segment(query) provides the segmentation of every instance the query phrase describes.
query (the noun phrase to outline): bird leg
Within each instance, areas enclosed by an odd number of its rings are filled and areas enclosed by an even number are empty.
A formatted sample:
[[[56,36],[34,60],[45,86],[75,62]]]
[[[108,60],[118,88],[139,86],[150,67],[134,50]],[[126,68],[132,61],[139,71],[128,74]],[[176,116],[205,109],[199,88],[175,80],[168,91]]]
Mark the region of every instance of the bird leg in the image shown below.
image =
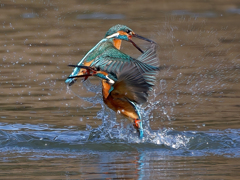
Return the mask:
[[[138,119],[134,119],[134,123],[133,126],[138,129],[140,128],[139,123],[142,121]]]
[[[143,137],[143,132],[142,121],[139,119],[134,119],[134,124],[133,125],[136,129],[139,135],[140,139],[144,138]]]

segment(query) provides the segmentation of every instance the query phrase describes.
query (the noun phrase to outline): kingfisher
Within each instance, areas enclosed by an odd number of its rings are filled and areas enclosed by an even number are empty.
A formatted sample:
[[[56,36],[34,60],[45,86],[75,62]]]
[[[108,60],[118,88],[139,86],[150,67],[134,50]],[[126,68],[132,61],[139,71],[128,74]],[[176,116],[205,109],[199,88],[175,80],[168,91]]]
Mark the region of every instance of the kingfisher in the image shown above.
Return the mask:
[[[139,67],[139,71],[142,67],[143,71],[154,68],[156,69],[156,67],[144,65],[140,62],[135,62],[135,59],[131,57],[120,51],[122,40],[130,42],[142,53],[145,52],[133,42],[132,37],[135,37],[149,42],[152,44],[157,44],[151,40],[141,36],[137,34],[131,29],[127,26],[118,24],[110,28],[105,35],[105,37],[101,40],[79,61],[78,66],[94,66],[106,71],[116,73],[119,69],[119,65],[126,63],[135,63],[135,65]],[[77,76],[85,74],[87,70],[83,68],[75,67],[69,78],[64,82],[70,86],[78,79],[76,78],[71,78],[71,76]],[[156,61],[154,66],[158,66],[158,62]],[[85,81],[88,77],[86,75]]]
[[[95,47],[91,49],[77,65],[72,65],[75,69],[65,82],[70,86],[80,77],[84,77],[84,81],[90,76],[96,76],[102,80],[102,88],[103,100],[106,105],[113,110],[122,114],[130,119],[139,133],[139,137],[143,138],[143,130],[141,116],[137,107],[137,104],[141,104],[147,101],[148,92],[154,84],[156,77],[156,73],[159,69],[159,62],[156,53],[156,44],[152,41],[136,34],[128,27],[121,25],[116,25],[109,29],[105,36]],[[131,42],[137,49],[143,53],[139,58],[135,59],[120,51],[121,41],[124,40]],[[144,52],[131,40],[132,36],[145,40],[151,43],[151,47]]]
[[[89,66],[69,65],[73,67],[77,67],[82,69],[86,69],[86,73],[81,75],[72,76],[68,78],[79,78],[83,77],[96,76],[102,80],[102,90],[103,100],[106,105],[113,110],[122,114],[130,119],[134,126],[137,130],[140,138],[143,138],[143,133],[142,120],[137,104],[141,104],[147,102],[148,93],[151,89],[154,84],[156,71],[155,70],[143,73],[139,71],[137,66],[130,64],[124,63],[120,72],[119,70],[116,74],[106,71],[94,66]],[[153,62],[158,61],[155,49],[155,45],[153,45],[143,53],[136,61],[143,61],[150,58]]]

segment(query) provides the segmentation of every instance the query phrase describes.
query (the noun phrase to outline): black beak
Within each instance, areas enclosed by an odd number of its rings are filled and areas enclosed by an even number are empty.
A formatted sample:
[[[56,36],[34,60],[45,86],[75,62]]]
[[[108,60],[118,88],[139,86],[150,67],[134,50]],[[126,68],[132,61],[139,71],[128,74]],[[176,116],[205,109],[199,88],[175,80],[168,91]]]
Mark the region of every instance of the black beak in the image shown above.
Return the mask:
[[[72,78],[77,78],[84,77],[84,81],[88,79],[87,78],[90,76],[92,76],[94,75],[90,73],[90,71],[94,71],[92,72],[97,71],[97,69],[93,67],[86,66],[72,65],[67,65],[71,67],[76,67],[80,68],[85,69],[88,71],[88,74],[79,75],[75,76],[70,76],[67,78],[74,79]],[[71,84],[72,83],[68,84],[71,85]]]
[[[75,67],[82,68],[88,70],[96,70],[92,67],[86,66],[72,65],[67,65],[71,67]]]
[[[133,34],[132,37],[135,37],[146,41],[152,43],[157,44],[155,42],[151,40],[136,34]],[[129,41],[142,53],[144,53],[144,51],[139,47],[129,38]]]
[[[132,37],[135,37],[146,41],[152,43],[157,44],[155,42],[151,40],[141,36],[137,34],[133,34]]]
[[[139,47],[130,39],[128,40],[142,53],[144,53],[144,51]]]
[[[87,77],[92,76],[92,74],[86,74],[84,75],[74,76],[70,76],[67,78],[74,78]]]

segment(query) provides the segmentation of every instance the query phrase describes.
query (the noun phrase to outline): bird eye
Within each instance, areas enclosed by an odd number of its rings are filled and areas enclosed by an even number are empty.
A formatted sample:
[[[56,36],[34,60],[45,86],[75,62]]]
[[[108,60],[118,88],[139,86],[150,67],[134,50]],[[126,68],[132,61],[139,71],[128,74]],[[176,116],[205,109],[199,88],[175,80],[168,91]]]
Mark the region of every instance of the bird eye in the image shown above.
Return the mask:
[[[132,31],[128,29],[127,28],[126,33],[131,34],[132,34]]]

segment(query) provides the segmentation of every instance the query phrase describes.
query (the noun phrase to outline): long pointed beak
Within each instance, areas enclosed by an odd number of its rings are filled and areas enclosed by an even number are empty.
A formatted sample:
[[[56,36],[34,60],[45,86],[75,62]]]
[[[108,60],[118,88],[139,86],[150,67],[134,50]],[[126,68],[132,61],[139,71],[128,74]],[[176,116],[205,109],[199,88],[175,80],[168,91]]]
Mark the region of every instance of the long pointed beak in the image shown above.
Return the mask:
[[[77,78],[84,77],[84,80],[82,81],[86,81],[90,75],[91,76],[93,75],[91,74],[83,74],[85,75],[72,76],[67,77],[70,78]]]
[[[141,36],[137,34],[133,34],[132,37],[135,37],[146,41],[152,43],[157,44],[155,42],[151,40]],[[144,53],[144,51],[132,41],[133,40],[129,38],[129,41],[142,53]]]
[[[128,40],[142,53],[144,53],[144,51],[139,47],[130,39]]]
[[[72,65],[67,65],[71,67],[76,67],[86,69],[89,74],[86,74],[74,76],[71,76],[67,77],[71,79],[72,78],[77,78],[84,77],[84,81],[88,79],[87,78],[90,76],[93,76],[93,74],[90,74],[90,71],[96,71],[95,68],[87,66]]]
[[[92,76],[92,74],[83,74],[85,75],[74,76],[70,76],[67,78],[74,78],[87,77]]]
[[[86,66],[72,65],[67,65],[71,67],[75,67],[82,68],[88,70],[94,70],[92,67]]]
[[[133,34],[132,37],[135,37],[149,42],[152,43],[157,44],[155,42],[151,40],[141,36],[137,34]]]

